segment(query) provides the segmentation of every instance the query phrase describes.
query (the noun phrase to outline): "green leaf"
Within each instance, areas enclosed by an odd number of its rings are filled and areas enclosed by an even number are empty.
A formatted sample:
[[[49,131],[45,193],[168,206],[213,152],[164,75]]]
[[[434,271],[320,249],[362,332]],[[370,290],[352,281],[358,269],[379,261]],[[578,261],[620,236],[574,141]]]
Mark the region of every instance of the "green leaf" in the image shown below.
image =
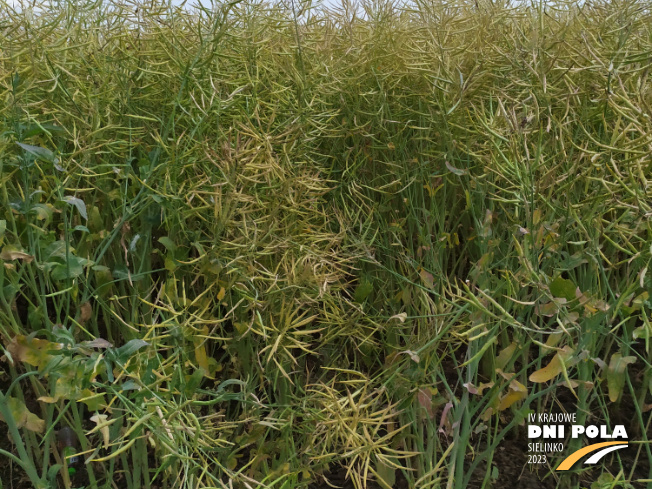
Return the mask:
[[[6,301],[11,304],[14,300],[17,293],[19,289],[16,285],[12,284],[7,284],[9,285],[6,285],[0,289]]]
[[[175,261],[172,257],[168,256],[167,255],[164,261],[164,265],[165,269],[171,272],[174,272],[177,268],[176,262]]]
[[[133,380],[128,380],[123,383],[121,387],[123,392],[124,391],[128,391],[133,390],[139,391],[141,390],[141,386]]]
[[[49,149],[22,143],[17,142],[17,144],[23,149],[37,158],[50,163],[58,163],[58,159],[53,152]]]
[[[98,232],[104,229],[104,224],[100,209],[96,206],[91,205],[89,212],[90,216],[87,223],[90,229],[94,232]]]
[[[243,391],[247,386],[246,382],[243,381],[238,379],[228,379],[224,381],[223,381],[218,385],[217,390],[218,393],[222,392],[227,387],[232,386],[230,385],[235,385],[239,386]]]
[[[354,300],[359,303],[363,303],[373,290],[373,286],[371,282],[367,279],[363,278],[360,283],[356,288],[354,295]]]
[[[632,356],[622,357],[621,353],[614,353],[611,357],[609,365],[607,369],[607,379],[609,398],[611,402],[616,402],[620,396],[624,388],[626,371],[627,366],[636,362],[636,357]]]
[[[6,220],[0,220],[0,240],[4,237],[6,230]]]
[[[197,369],[190,375],[185,375],[185,387],[184,391],[188,397],[192,397],[195,392],[200,386],[202,380],[204,376],[204,371],[201,369]]]
[[[614,478],[611,474],[607,473],[602,473],[596,481],[591,484],[591,489],[605,489],[614,487],[613,482]]]
[[[125,280],[129,279],[130,275],[130,273],[127,267],[123,264],[117,264],[114,269],[112,273],[112,274],[116,279],[121,280]]]
[[[588,263],[588,260],[584,256],[583,252],[578,252],[574,254],[566,257],[559,265],[558,270],[571,270],[583,264]]]
[[[550,285],[550,292],[554,297],[563,298],[570,302],[576,298],[576,293],[575,295],[576,288],[575,284],[571,281],[558,276]]]
[[[384,489],[392,489],[394,486],[396,480],[395,469],[387,464],[382,460],[378,459],[376,462],[375,467],[376,482]]]
[[[392,489],[392,488],[396,482],[396,470],[384,461],[377,457],[375,467],[377,468],[374,471],[378,485],[384,489]]]
[[[75,206],[82,217],[86,220],[88,220],[87,212],[85,203],[80,199],[76,197],[72,196],[65,196],[62,200],[67,204]]]
[[[45,257],[45,261],[52,261],[52,259],[60,259],[65,262],[66,256],[66,242],[63,240],[58,240],[49,244],[43,251],[43,256]]]
[[[647,343],[652,336],[652,326],[649,322],[640,326],[633,331],[632,336],[635,339],[644,338]]]
[[[170,238],[166,236],[161,236],[158,240],[169,252],[174,253],[176,250],[176,245]]]
[[[64,280],[78,277],[84,273],[84,266],[90,262],[86,259],[70,255],[68,260],[68,264],[56,264],[52,270],[51,276],[53,280]]]
[[[25,131],[23,134],[23,138],[29,138],[41,134],[46,133],[52,136],[66,136],[66,131],[65,129],[50,122],[47,122],[42,124],[36,123],[24,124],[20,124],[21,129]]]
[[[52,487],[56,487],[56,479],[59,472],[62,467],[62,464],[56,464],[49,467],[47,474],[47,478],[50,483]]]
[[[448,161],[445,161],[445,164],[448,170],[454,174],[460,176],[464,175],[468,173],[468,170],[464,170],[453,167]]]
[[[48,205],[44,204],[36,204],[32,206],[30,211],[36,214],[36,218],[41,221],[45,221],[44,226],[50,223],[52,219],[53,215],[53,211]]]
[[[42,308],[30,305],[28,307],[28,323],[32,331],[36,331],[41,328],[44,323],[44,317]]]
[[[149,345],[149,343],[141,339],[135,339],[131,340],[121,347],[117,349],[117,360],[123,363],[127,361],[132,355],[140,349],[144,347]]]
[[[499,471],[497,466],[492,466],[491,477],[492,480],[497,481],[499,477]]]

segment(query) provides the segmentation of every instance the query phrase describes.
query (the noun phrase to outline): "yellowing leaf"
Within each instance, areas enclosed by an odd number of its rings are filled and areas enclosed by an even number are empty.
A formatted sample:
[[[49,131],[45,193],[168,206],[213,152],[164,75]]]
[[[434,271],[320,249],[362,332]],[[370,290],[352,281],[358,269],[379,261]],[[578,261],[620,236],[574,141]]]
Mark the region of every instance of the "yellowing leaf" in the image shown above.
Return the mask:
[[[578,313],[574,311],[569,313],[564,317],[562,319],[562,323],[565,325],[577,325],[577,321],[579,318],[579,313]]]
[[[439,425],[438,432],[448,434],[446,435],[451,435],[453,430],[452,429],[452,424],[449,416],[450,412],[453,407],[453,402],[448,402],[443,408]]]
[[[27,363],[30,365],[41,368],[45,366],[53,356],[47,352],[55,350],[61,349],[62,345],[58,343],[54,343],[49,341],[36,338],[25,337],[24,335],[16,335],[7,347],[7,350],[13,359]]]
[[[510,392],[503,397],[502,397],[499,405],[497,409],[500,411],[502,411],[508,408],[513,404],[518,401],[525,399],[527,396],[527,391],[514,390],[510,390]]]
[[[609,310],[610,306],[606,302],[589,297],[582,293],[578,286],[576,290],[576,297],[581,305],[584,307],[586,316],[589,316],[599,311],[605,312]]]
[[[494,218],[493,213],[490,209],[486,209],[484,222],[482,228],[478,233],[482,237],[490,237],[492,234],[492,228],[491,226]]]
[[[58,401],[58,398],[49,396],[42,396],[37,399],[38,401],[50,404],[54,403]]]
[[[399,320],[402,323],[404,323],[407,318],[407,313],[403,312],[390,317],[390,320],[395,319]]]
[[[406,350],[400,353],[406,353],[409,357],[410,355],[411,360],[418,364],[420,362],[420,358],[418,354],[415,352],[410,350]]]
[[[563,337],[565,333],[559,332],[555,333],[550,334],[546,342],[545,341],[545,345],[549,347],[554,348],[557,344]]]
[[[86,302],[80,306],[80,321],[83,326],[92,316],[92,307],[88,301]]]
[[[223,287],[221,287],[217,295],[217,297],[218,301],[222,301],[224,299],[226,292],[225,288]]]
[[[0,259],[5,261],[22,260],[27,263],[31,263],[33,261],[34,257],[15,247],[16,246],[6,245],[0,253]]]
[[[90,411],[97,411],[103,408],[107,404],[105,399],[104,394],[95,392],[87,388],[82,389],[79,380],[79,372],[69,369],[61,377],[57,378],[54,388],[54,394],[51,396],[42,396],[37,399],[45,403],[54,403],[62,399],[85,403]]]
[[[587,381],[579,381],[571,379],[570,380],[569,382],[565,381],[560,385],[562,385],[572,390],[581,387],[587,390],[587,391],[591,390],[594,386],[593,382]]]
[[[496,359],[495,364],[497,368],[503,369],[512,357],[514,352],[518,346],[516,342],[513,342],[501,351]]]
[[[496,372],[502,376],[507,380],[510,380],[509,391],[506,395],[502,397],[497,408],[500,411],[507,409],[516,402],[525,399],[527,396],[527,388],[515,378],[517,374],[511,373],[505,373],[500,369],[496,369]]]
[[[550,302],[542,304],[538,304],[535,308],[535,313],[542,316],[551,317],[558,313],[560,306],[566,303],[566,299],[562,298],[557,298]]]
[[[532,219],[532,221],[534,225],[536,225],[540,222],[542,214],[541,210],[537,209],[533,212]]]
[[[226,461],[226,467],[230,470],[234,470],[237,466],[237,460],[236,456],[230,456]]]
[[[248,330],[249,326],[247,323],[243,322],[234,322],[233,325],[239,334],[242,335]]]
[[[531,374],[529,378],[530,382],[541,383],[546,382],[556,377],[565,370],[564,362],[574,353],[570,347],[567,346],[563,348],[563,352],[559,352],[555,355],[547,366],[540,369]]]
[[[113,347],[113,344],[102,338],[97,338],[91,341],[85,341],[81,343],[84,346],[88,348],[97,348],[102,349],[109,348]]]
[[[164,261],[164,265],[165,269],[171,272],[173,272],[176,270],[177,266],[174,260],[171,256],[167,255]]]
[[[490,389],[494,387],[494,382],[489,382],[485,383],[481,383],[477,388],[478,395],[482,395],[485,389],[489,388]]]
[[[42,433],[45,428],[45,421],[29,411],[23,402],[16,398],[12,397],[6,397],[6,403],[12,418],[17,427],[20,428],[24,427],[31,431]],[[7,422],[4,418],[0,415],[0,420]]]
[[[626,371],[627,366],[636,362],[636,357],[632,356],[622,357],[621,353],[614,353],[611,357],[609,365],[607,369],[607,379],[609,398],[611,402],[616,402],[620,396],[624,388]]]
[[[484,421],[488,421],[494,413],[494,409],[491,407],[489,407],[481,414],[480,419]]]
[[[434,418],[435,413],[433,404],[432,399],[432,394],[430,390],[426,388],[420,388],[417,394],[417,400],[420,406],[425,409],[427,413],[430,418]]]
[[[632,335],[634,339],[644,338],[646,340],[646,344],[652,336],[652,324],[649,322],[637,328],[633,331]]]
[[[434,286],[434,279],[433,275],[428,272],[422,268],[421,268],[419,273],[422,281],[426,287],[431,288],[435,287]]]
[[[220,372],[223,370],[224,366],[223,364],[217,362],[217,360],[211,356],[208,357],[209,373],[209,378],[214,378],[215,374]]]
[[[205,376],[210,376],[210,369],[208,361],[208,357],[206,352],[205,345],[206,339],[203,337],[195,337],[193,340],[195,348],[195,357],[198,365],[200,369],[202,369]],[[205,325],[202,330],[202,335],[208,335],[208,329]]]
[[[636,309],[640,309],[643,304],[649,299],[649,294],[646,290],[644,292],[640,294],[635,298],[632,300],[633,304]]]
[[[89,411],[98,411],[107,405],[105,399],[104,394],[100,393],[95,393],[88,389],[84,389],[73,398],[77,397],[77,402],[82,402],[87,406]]]
[[[96,414],[89,419],[96,423],[96,427],[91,431],[99,430],[103,438],[104,448],[108,449],[110,445],[110,439],[109,426],[116,420],[107,421],[108,416],[104,414]]]
[[[481,383],[477,388],[474,384],[470,383],[466,383],[462,385],[467,389],[470,394],[477,395],[482,395],[484,390],[487,388],[491,388],[495,385],[492,381],[487,383]]]

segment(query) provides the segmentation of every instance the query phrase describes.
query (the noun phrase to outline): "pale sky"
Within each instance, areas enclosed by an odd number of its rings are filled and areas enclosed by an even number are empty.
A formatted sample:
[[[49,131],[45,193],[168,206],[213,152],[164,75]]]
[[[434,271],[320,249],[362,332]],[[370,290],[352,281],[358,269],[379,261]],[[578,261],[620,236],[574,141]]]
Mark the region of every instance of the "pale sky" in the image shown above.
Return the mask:
[[[313,5],[321,4],[319,5],[330,7],[336,7],[341,6],[343,0],[313,0]],[[32,3],[31,0],[6,0],[6,3],[19,10],[18,6]],[[185,5],[190,6],[203,2],[204,6],[208,7],[212,4],[210,0],[187,0]],[[292,0],[268,0],[272,3],[279,2],[290,6]],[[165,1],[171,1],[173,5],[180,5],[184,0],[162,0]],[[306,3],[306,0],[295,0],[297,7]],[[135,4],[144,0],[126,0],[126,3]],[[352,4],[357,4],[358,0],[344,0],[349,2]],[[230,0],[214,0],[215,3],[220,3],[224,1],[232,1]],[[41,3],[42,0],[36,0],[36,3]],[[53,4],[57,2],[54,0]]]
[[[333,7],[341,5],[341,0],[313,0],[313,4],[317,4],[319,3],[325,6]],[[201,3],[201,0],[188,0],[186,5],[193,5],[191,4]],[[275,0],[280,3],[284,3],[291,6],[291,0]],[[172,0],[174,5],[178,5],[182,3],[182,0]],[[300,0],[295,0],[297,7],[304,3]],[[204,5],[209,7],[210,3],[210,0],[207,0]],[[352,4],[356,4],[358,2],[355,0],[350,0]]]

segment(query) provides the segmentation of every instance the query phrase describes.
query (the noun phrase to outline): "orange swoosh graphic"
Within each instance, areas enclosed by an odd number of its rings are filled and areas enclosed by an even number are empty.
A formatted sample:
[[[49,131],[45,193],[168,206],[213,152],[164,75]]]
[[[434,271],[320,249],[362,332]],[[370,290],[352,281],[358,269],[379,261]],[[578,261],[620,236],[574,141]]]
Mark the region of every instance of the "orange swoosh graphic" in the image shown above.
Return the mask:
[[[590,445],[578,450],[569,456],[557,467],[556,471],[564,471],[568,470],[581,458],[590,453],[605,447],[616,445],[627,445],[627,443],[622,441],[615,441],[611,442],[604,442]]]

